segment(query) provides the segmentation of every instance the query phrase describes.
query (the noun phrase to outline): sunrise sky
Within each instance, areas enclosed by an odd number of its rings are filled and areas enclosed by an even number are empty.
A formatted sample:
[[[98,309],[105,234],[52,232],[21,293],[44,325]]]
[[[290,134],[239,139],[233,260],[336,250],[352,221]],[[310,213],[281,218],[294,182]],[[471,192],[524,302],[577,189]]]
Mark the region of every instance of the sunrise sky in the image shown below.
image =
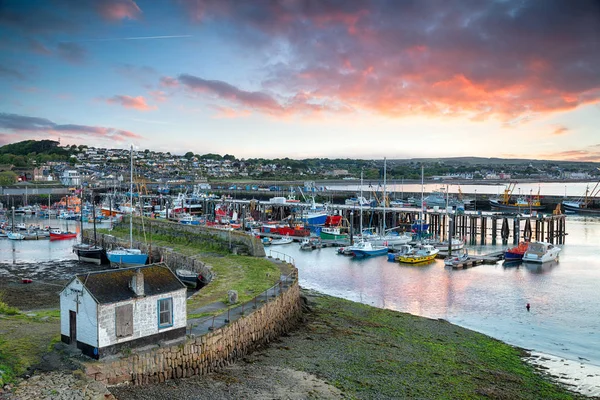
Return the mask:
[[[232,154],[238,157],[306,157],[392,158],[474,156],[600,161],[600,2],[596,0],[497,0],[392,0],[382,1],[336,0],[135,0],[4,0],[0,4],[0,145],[28,139],[59,139],[63,143],[125,148],[132,143],[138,148],[182,154],[186,152]]]

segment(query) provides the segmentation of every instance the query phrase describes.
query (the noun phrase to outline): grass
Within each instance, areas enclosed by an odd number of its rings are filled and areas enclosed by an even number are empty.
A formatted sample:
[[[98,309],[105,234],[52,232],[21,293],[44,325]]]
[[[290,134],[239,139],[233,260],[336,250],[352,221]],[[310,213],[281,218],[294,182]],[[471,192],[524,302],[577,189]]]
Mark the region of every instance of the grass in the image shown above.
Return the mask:
[[[25,373],[29,367],[36,365],[42,360],[43,355],[51,351],[54,344],[60,339],[60,315],[60,310],[53,310],[31,311],[26,314],[18,311],[13,313],[15,309],[0,302],[0,372],[0,385],[7,383],[14,382],[15,378]],[[4,312],[8,307],[10,314]]]
[[[554,384],[542,376],[531,366],[522,361],[524,351],[478,333],[448,323],[377,308],[327,296],[317,296],[312,299],[313,313],[309,314],[308,323],[296,334],[284,339],[285,346],[276,347],[268,355],[268,364],[296,369],[313,374],[331,383],[351,398],[361,399],[380,398],[448,398],[473,399],[484,398],[507,399],[562,399],[581,398]]]
[[[227,291],[232,290],[238,291],[238,302],[248,301],[272,286],[279,280],[281,270],[272,262],[263,258],[235,255],[230,254],[226,243],[218,240],[210,240],[200,235],[196,238],[191,235],[184,237],[176,237],[146,233],[147,241],[151,240],[153,246],[170,248],[177,253],[194,257],[198,260],[210,266],[213,273],[213,280],[187,301],[188,318],[199,318],[218,314],[226,309],[226,305],[208,312],[198,313],[193,312],[203,306],[217,302],[227,303]],[[120,238],[127,238],[129,234],[128,228],[124,225],[115,227],[112,231],[100,230],[100,232],[113,235]]]

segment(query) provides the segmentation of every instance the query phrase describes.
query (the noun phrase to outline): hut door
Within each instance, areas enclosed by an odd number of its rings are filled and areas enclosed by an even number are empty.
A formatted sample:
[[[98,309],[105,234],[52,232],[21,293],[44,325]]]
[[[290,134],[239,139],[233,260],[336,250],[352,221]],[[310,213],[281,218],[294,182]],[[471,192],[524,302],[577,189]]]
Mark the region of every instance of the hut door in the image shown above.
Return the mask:
[[[69,325],[70,339],[70,343],[72,344],[76,343],[76,338],[77,340],[76,333],[77,332],[76,325],[76,315],[77,315],[75,311],[69,311]]]

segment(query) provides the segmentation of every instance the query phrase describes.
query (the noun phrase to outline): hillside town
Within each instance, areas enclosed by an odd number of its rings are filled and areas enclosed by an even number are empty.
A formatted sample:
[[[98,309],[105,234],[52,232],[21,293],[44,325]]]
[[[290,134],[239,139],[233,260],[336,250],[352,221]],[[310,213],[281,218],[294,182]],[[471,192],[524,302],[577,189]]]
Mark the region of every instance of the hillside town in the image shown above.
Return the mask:
[[[225,181],[314,180],[354,180],[359,178],[362,170],[365,179],[373,180],[382,179],[383,160],[318,159],[295,160],[290,158],[276,159],[239,159],[232,155],[206,154],[202,155],[191,152],[181,155],[149,150],[133,149],[133,160],[136,177],[146,182],[164,186],[172,186]],[[60,146],[54,141],[57,148],[69,155],[62,160],[38,161],[35,155],[15,156],[0,151],[0,185],[8,186],[18,182],[57,183],[67,186],[78,186],[85,182],[93,187],[115,187],[125,180],[129,166],[130,149],[112,149],[70,145]],[[535,179],[552,180],[588,180],[598,175],[598,170],[593,163],[527,160],[508,160],[478,158],[442,159],[427,159],[387,160],[388,167],[387,176],[389,180],[419,179],[421,164],[425,169],[425,176],[432,180],[470,181],[475,180],[503,181]]]

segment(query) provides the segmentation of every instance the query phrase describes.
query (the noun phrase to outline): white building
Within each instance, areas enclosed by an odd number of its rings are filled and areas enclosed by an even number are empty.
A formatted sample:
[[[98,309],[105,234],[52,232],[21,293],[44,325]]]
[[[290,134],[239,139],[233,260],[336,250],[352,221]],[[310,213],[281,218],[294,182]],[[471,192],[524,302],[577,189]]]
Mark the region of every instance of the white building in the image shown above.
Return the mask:
[[[172,340],[185,336],[187,319],[186,314],[186,287],[169,268],[162,264],[155,264],[147,266],[102,271],[76,275],[60,293],[61,321],[61,340],[69,344],[73,343],[85,354],[96,359],[119,352],[124,347],[136,347],[151,344],[163,340]]]
[[[75,170],[65,170],[60,178],[62,184],[66,186],[78,186],[82,183],[80,174]]]

